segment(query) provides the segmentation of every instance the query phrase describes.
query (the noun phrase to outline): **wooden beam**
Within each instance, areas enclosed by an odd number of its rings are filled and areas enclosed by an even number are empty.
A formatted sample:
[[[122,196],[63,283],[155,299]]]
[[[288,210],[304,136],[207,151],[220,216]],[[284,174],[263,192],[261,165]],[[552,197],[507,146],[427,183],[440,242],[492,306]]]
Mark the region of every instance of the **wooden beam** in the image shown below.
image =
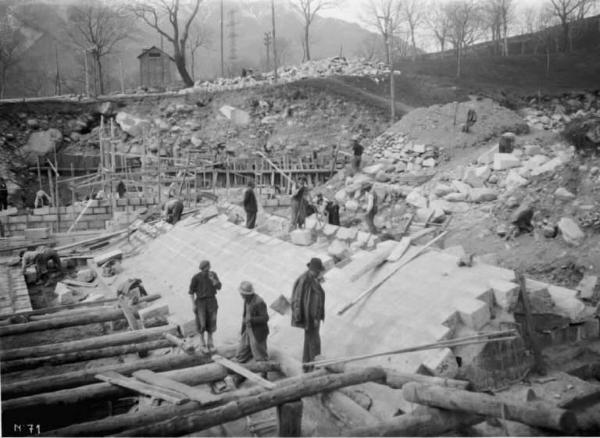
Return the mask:
[[[190,386],[153,372],[149,370],[140,370],[133,373],[132,375],[140,381],[184,394],[188,399],[198,402],[203,405],[210,403],[213,403],[219,399],[212,394],[204,390]]]
[[[484,421],[484,418],[477,416],[435,409],[428,409],[429,413],[413,414],[406,414],[398,416],[374,426],[364,427],[343,431],[341,436],[356,437],[396,436],[401,437],[424,436],[439,436],[462,427],[468,427]]]
[[[406,384],[410,382],[417,382],[430,385],[434,385],[465,390],[470,388],[471,384],[467,381],[418,374],[412,373],[406,373],[395,370],[397,369],[384,368],[386,376],[385,379],[385,384],[390,387],[396,389],[401,389]]]
[[[414,382],[405,384],[402,390],[403,398],[409,402],[422,404],[428,406],[486,416],[490,416],[523,423],[532,426],[555,430],[572,434],[577,428],[577,420],[575,414],[571,411],[561,409],[547,402],[515,402],[491,395],[435,386],[430,386]]]
[[[142,382],[136,379],[127,377],[113,371],[108,371],[94,376],[98,379],[114,385],[120,386],[148,396],[161,399],[177,405],[187,402],[190,400],[182,394],[167,389],[155,387],[155,386]]]
[[[65,389],[2,401],[2,408],[4,412],[12,410],[31,409],[37,407],[51,406],[55,407],[60,406],[68,409],[71,405],[93,401],[97,401],[129,396],[130,392],[122,388],[117,388],[111,385],[103,383],[95,383],[73,388]],[[166,377],[193,386],[211,382],[223,379],[230,372],[220,365],[212,363],[204,364],[160,373]],[[256,372],[275,371],[279,370],[279,365],[273,362],[249,363],[248,368]],[[138,361],[139,366],[143,367],[145,361]],[[236,349],[230,349],[229,353],[234,354]],[[129,374],[121,370],[121,374]],[[130,371],[137,371],[137,368]]]
[[[93,337],[81,340],[71,341],[53,344],[32,346],[6,350],[0,350],[0,360],[5,361],[27,358],[50,356],[57,354],[67,354],[85,350],[89,350],[115,346],[126,344],[148,342],[162,337],[164,333],[174,333],[179,329],[175,326],[167,325],[158,327],[141,330],[117,333],[103,336]]]
[[[96,348],[87,350],[68,353],[62,353],[50,356],[44,356],[40,357],[19,359],[0,362],[0,369],[3,374],[19,370],[31,369],[49,365],[54,366],[70,363],[87,361],[105,357],[111,357],[134,353],[144,352],[164,348],[169,348],[171,345],[169,341],[165,339],[159,339],[148,342],[143,342],[113,346],[102,348]]]
[[[359,384],[384,378],[384,371],[380,368],[374,367],[358,372],[353,372],[336,375],[329,375],[271,390],[264,394],[243,398],[212,409],[175,417],[169,420],[124,431],[114,436],[175,436],[206,429],[216,425],[226,423],[263,410],[291,401],[296,400],[319,393]]]
[[[268,389],[273,389],[275,386],[275,384],[251,372],[240,364],[232,361],[223,357],[219,355],[213,355],[212,357],[213,361],[229,369],[253,382],[262,386]]]

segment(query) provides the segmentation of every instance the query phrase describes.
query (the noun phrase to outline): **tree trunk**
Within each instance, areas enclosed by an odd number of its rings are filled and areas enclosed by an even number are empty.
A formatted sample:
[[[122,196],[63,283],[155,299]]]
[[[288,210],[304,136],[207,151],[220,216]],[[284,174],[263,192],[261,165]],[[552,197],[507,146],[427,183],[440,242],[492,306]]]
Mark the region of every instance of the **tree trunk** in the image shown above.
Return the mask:
[[[406,401],[434,407],[486,416],[490,416],[523,423],[528,425],[561,431],[570,434],[576,430],[577,426],[576,416],[573,412],[558,408],[547,402],[533,402],[521,403],[485,394],[414,383],[407,383],[402,390],[403,397]]]
[[[568,53],[569,49],[570,29],[569,23],[565,20],[562,24],[563,34],[563,51]]]
[[[210,360],[207,356],[201,355],[179,354],[150,358],[128,363],[109,365],[42,377],[3,384],[2,389],[3,406],[6,399],[13,398],[70,388],[97,382],[95,375],[107,371],[113,371],[127,375],[137,370],[146,368],[155,371],[162,371],[183,368],[205,363]]]
[[[47,435],[56,436],[106,436],[115,434],[140,425],[169,419],[177,415],[183,415],[201,410],[201,403],[192,402],[182,406],[162,406],[148,409],[141,411],[117,415],[101,419],[73,425],[51,431]],[[218,395],[219,401],[215,403],[219,405],[243,398],[265,393],[267,389],[257,386],[229,392]],[[323,375],[328,373],[324,370],[285,379],[275,382],[278,388],[314,379],[316,375]],[[247,364],[248,369],[259,373],[266,363]],[[227,371],[222,367],[220,371],[224,373],[221,378],[225,377]],[[160,373],[165,376],[174,372]],[[179,373],[187,370],[178,370]],[[177,378],[182,383],[184,380]],[[215,365],[211,364],[204,367]]]
[[[194,83],[188,72],[186,68],[185,60],[185,56],[180,50],[176,49],[174,56],[174,61],[178,71],[184,83],[188,87],[194,86]]]
[[[430,408],[425,412],[400,415],[390,420],[386,420],[375,426],[365,427],[344,431],[341,436],[357,437],[372,436],[439,436],[456,429],[474,425],[484,420],[482,417],[461,413]]]
[[[205,429],[241,418],[248,415],[288,402],[319,393],[372,381],[381,380],[384,376],[383,369],[373,367],[361,371],[315,378],[308,381],[272,390],[262,395],[244,398],[216,408],[183,416],[177,416],[169,420],[125,431],[115,436],[176,436]]]
[[[385,35],[383,35],[384,45],[385,55],[386,59],[386,63],[389,67],[391,64],[391,56],[389,48],[388,39],[389,38]]]
[[[461,74],[461,59],[462,55],[461,50],[461,45],[459,44],[457,48],[457,78],[460,78]]]
[[[69,363],[86,361],[106,357],[112,357],[132,353],[137,353],[164,348],[171,347],[171,342],[166,339],[159,339],[154,341],[108,347],[89,350],[66,353],[62,353],[50,356],[46,356],[34,358],[27,358],[10,361],[2,361],[0,364],[0,369],[3,374],[19,370],[31,369],[48,365],[54,366]]]
[[[96,60],[98,72],[99,93],[100,95],[104,95],[104,88],[103,71],[101,57],[98,55],[96,55]]]
[[[304,29],[304,39],[306,55],[306,61],[310,61],[311,59],[310,51],[309,32],[309,25],[310,24],[306,23]]]
[[[78,351],[96,349],[134,343],[147,342],[162,337],[164,333],[176,333],[177,327],[168,325],[141,330],[122,332],[103,336],[93,337],[86,339],[53,344],[33,346],[0,351],[0,360],[7,361],[25,358],[30,358],[48,356],[55,354],[73,353]]]

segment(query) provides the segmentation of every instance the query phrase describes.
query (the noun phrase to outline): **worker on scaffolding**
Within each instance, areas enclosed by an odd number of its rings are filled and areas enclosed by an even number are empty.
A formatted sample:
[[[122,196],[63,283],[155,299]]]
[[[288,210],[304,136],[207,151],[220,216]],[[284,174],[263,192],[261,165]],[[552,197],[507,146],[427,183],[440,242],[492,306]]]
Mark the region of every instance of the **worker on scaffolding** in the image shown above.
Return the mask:
[[[247,184],[248,188],[246,190],[244,194],[243,205],[246,215],[246,226],[248,229],[252,229],[256,226],[257,211],[258,209],[257,204],[257,200],[254,191],[255,183],[253,179],[250,179]]]
[[[44,282],[47,278],[49,267],[49,262],[52,262],[52,268],[62,274],[63,270],[61,260],[58,254],[54,249],[45,246],[41,246],[31,250],[21,252],[22,273],[25,274],[26,270],[29,266],[35,265],[38,279]]]
[[[174,225],[181,219],[182,212],[184,207],[183,203],[181,200],[170,195],[169,200],[165,203],[164,207],[166,219],[167,222]]]
[[[305,198],[307,190],[307,182],[305,177],[300,177],[291,196],[291,221],[290,230],[304,227],[306,216],[306,211],[307,203]]]
[[[267,339],[269,332],[268,322],[269,318],[267,307],[263,299],[255,293],[252,283],[244,280],[239,287],[239,291],[244,301],[243,316],[241,330],[241,338],[235,358],[237,362],[245,363],[251,360],[258,361],[268,361],[267,343]],[[225,380],[229,386],[237,387],[243,380],[243,377],[236,374]]]
[[[325,316],[325,294],[321,284],[324,281],[323,274],[325,270],[321,259],[313,257],[307,265],[308,270],[295,281],[293,288],[291,305],[292,315],[291,326],[304,329],[304,342],[302,363],[305,364],[313,361],[315,357],[321,354],[321,344],[319,331],[321,322]],[[303,370],[306,372],[312,371],[314,367],[310,365],[303,365]]]
[[[194,275],[191,281],[189,292],[191,297],[198,330],[200,334],[201,346],[201,350],[206,354],[216,351],[214,345],[212,336],[216,329],[217,315],[218,305],[216,297],[217,291],[221,289],[222,285],[216,273],[210,270],[211,266],[209,260],[203,260],[199,266],[200,272]],[[208,335],[205,343],[204,335],[205,331]]]
[[[41,189],[36,192],[36,196],[34,202],[34,208],[40,208],[46,205],[50,205],[51,204],[51,200],[50,196],[43,190]]]

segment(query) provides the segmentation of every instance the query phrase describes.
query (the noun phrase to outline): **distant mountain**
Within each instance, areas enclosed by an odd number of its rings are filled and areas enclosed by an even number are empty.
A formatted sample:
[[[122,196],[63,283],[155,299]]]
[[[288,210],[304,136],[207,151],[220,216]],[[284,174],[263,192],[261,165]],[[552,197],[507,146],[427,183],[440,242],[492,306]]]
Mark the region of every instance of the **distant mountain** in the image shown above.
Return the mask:
[[[67,31],[67,9],[78,2],[74,0],[30,0],[15,9],[23,33],[28,39],[27,49],[23,52],[21,61],[9,75],[6,97],[43,95],[54,95],[57,66],[59,71],[62,92],[81,93],[84,88],[83,54],[71,44]],[[252,68],[256,71],[270,70],[266,63],[265,33],[271,31],[271,1],[228,0],[224,6],[224,52],[226,75],[239,75],[242,68]],[[318,17],[311,26],[311,56],[316,59],[341,55],[358,57],[367,45],[372,45],[374,34],[356,24],[333,18]],[[122,42],[114,53],[105,59],[108,90],[115,91],[120,89],[121,69],[126,88],[137,87],[139,79],[139,66],[137,57],[143,49],[155,45],[163,48],[168,53],[172,52],[169,41],[161,39],[157,33],[138,19],[129,39]],[[195,57],[194,75],[196,79],[211,79],[220,75],[220,15],[219,2],[204,2],[197,18],[198,23],[202,23],[209,36],[210,44],[197,50]],[[276,3],[276,30],[280,65],[298,64],[303,61],[302,38],[303,18],[286,1]]]

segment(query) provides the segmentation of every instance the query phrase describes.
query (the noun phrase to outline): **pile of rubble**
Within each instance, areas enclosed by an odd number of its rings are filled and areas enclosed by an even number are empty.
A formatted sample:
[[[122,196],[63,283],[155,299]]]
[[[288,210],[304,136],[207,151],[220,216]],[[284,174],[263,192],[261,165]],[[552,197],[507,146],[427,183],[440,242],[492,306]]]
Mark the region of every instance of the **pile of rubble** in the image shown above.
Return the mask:
[[[386,132],[374,140],[368,149],[371,156],[376,160],[391,160],[396,172],[403,172],[420,171],[423,167],[430,168],[437,166],[437,159],[439,155],[439,148],[436,146],[412,142],[409,138],[407,134],[396,135],[390,132]]]
[[[343,57],[336,57],[317,60],[312,60],[296,66],[288,66],[278,69],[278,83],[286,83],[296,81],[300,79],[333,76],[337,75],[369,77],[375,78],[385,74],[389,74],[389,69],[382,63],[373,63],[369,61],[358,59],[347,59]],[[272,84],[275,79],[274,71],[263,74],[258,74],[249,76],[232,78],[219,78],[213,81],[207,81],[197,82],[193,88],[187,91],[202,91],[209,92],[231,90],[239,89],[263,85]]]
[[[560,97],[540,99],[536,97],[529,100],[529,107],[523,110],[523,115],[529,126],[536,129],[543,130],[548,130],[559,134],[572,120],[595,115],[600,117],[600,92],[592,93],[587,92],[583,93],[571,93]]]

